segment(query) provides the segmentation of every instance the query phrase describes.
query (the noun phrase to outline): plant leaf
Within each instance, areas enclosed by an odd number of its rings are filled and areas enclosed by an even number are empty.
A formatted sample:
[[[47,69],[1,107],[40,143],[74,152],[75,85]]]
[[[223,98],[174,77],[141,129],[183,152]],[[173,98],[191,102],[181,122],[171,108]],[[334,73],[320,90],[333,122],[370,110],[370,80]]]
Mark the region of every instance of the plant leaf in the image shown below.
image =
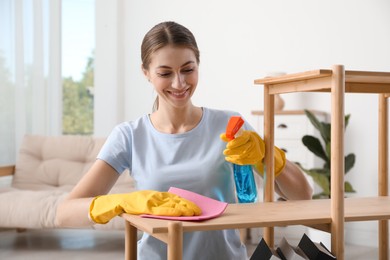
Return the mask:
[[[331,163],[331,144],[329,141],[326,145],[325,150],[328,157],[329,158],[325,166],[324,167],[328,169],[330,169]]]
[[[302,139],[303,144],[312,152],[316,155],[321,158],[326,162],[330,161],[329,160],[329,159],[323,148],[321,143],[320,143],[319,139],[313,136],[307,135],[305,135]]]
[[[308,110],[304,110],[304,111],[306,115],[309,119],[312,124],[317,130],[321,131],[321,124],[319,120],[315,117],[313,113],[312,113]]]
[[[330,123],[322,122],[321,123],[322,126],[320,132],[321,136],[326,144],[330,143],[331,139],[331,127]]]
[[[345,124],[344,128],[346,129],[347,125],[348,125],[349,121],[351,115],[349,114],[347,115],[345,115]]]
[[[324,194],[330,194],[330,184],[329,173],[327,173],[321,169],[322,172],[318,172],[313,170],[304,170],[308,175],[312,177],[314,182],[318,184],[322,189]]]
[[[330,171],[329,169],[321,168],[312,168],[310,169],[304,169],[304,171],[308,171],[315,172],[319,174],[320,174],[330,177]]]
[[[314,199],[317,199],[330,198],[330,194],[327,194],[323,192],[315,194],[311,197]]]
[[[344,186],[345,192],[347,192],[351,193],[356,192],[353,188],[351,184],[347,181],[345,181]]]
[[[352,153],[345,156],[345,174],[354,166],[355,162],[355,154],[352,154]]]
[[[326,197],[330,198],[330,174],[331,160],[330,162],[331,154],[331,124],[326,122],[321,122],[317,119],[315,115],[308,110],[304,110],[306,115],[309,119],[312,125],[319,131],[321,136],[323,140],[324,146],[323,146],[318,138],[309,135],[305,135],[302,139],[303,144],[313,153],[317,156],[325,161],[323,168],[315,168],[308,170],[299,165],[305,173],[312,177],[315,182],[324,190],[320,193],[313,195],[313,199]],[[355,154],[352,153],[345,156],[344,160],[345,174],[351,170],[355,163]],[[346,192],[355,192],[352,186],[349,182],[345,181],[344,186]],[[344,131],[349,123],[350,118],[350,114],[344,116]]]
[[[330,124],[325,122],[320,122],[315,115],[308,110],[304,110],[304,111],[306,115],[309,119],[313,126],[319,131],[321,136],[325,143],[331,142],[330,141]]]

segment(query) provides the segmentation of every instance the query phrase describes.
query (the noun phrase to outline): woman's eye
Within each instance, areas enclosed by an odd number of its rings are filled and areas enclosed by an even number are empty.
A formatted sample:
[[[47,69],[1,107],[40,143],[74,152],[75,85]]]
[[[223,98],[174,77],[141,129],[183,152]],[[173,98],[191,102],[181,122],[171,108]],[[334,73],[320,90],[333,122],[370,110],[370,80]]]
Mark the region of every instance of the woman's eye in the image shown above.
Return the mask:
[[[166,77],[170,76],[170,73],[158,73],[157,72],[158,76],[162,77]]]
[[[184,69],[183,72],[186,73],[190,73],[194,71],[194,69],[192,68],[188,68],[190,69]]]

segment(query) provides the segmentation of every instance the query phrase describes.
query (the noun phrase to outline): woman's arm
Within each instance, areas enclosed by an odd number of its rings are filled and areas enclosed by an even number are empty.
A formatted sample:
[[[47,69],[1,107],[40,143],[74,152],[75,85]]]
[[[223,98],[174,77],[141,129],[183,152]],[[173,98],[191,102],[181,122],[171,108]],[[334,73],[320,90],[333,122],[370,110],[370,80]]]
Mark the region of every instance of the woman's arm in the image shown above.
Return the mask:
[[[94,224],[89,218],[89,207],[92,201],[95,196],[107,194],[118,179],[119,175],[110,165],[103,161],[98,159],[95,162],[89,170],[77,184],[66,198],[58,205],[56,217],[56,226],[61,227],[77,227],[90,226]]]
[[[302,171],[300,170],[298,166],[291,162],[287,160],[285,167],[278,177],[276,177],[275,182],[275,190],[279,195],[288,200],[308,200],[312,198],[313,191]]]

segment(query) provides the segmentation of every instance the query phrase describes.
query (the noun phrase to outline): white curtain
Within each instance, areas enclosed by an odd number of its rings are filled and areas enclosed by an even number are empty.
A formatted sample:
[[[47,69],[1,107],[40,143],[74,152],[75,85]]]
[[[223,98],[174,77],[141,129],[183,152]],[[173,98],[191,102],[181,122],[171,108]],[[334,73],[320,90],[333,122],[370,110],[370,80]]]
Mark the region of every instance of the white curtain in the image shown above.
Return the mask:
[[[60,37],[61,33],[61,0],[0,0],[0,165],[13,164],[22,138],[26,134],[56,135],[61,134],[61,118],[62,114],[61,59]]]
[[[127,93],[125,88],[126,74],[126,41],[125,36],[129,34],[126,27],[126,18],[125,14],[126,6],[131,1],[119,0],[114,1],[100,0],[96,0],[96,37],[94,77],[94,136],[106,137],[117,124],[125,120],[125,101]],[[137,71],[141,72],[138,65]]]

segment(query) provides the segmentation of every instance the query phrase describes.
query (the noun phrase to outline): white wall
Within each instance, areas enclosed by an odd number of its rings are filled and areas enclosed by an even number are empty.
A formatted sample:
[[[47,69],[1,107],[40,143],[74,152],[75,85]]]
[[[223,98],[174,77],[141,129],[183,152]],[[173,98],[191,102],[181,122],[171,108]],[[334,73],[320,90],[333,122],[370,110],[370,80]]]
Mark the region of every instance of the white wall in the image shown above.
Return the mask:
[[[194,33],[201,51],[200,82],[193,99],[196,105],[240,111],[251,124],[255,125],[256,119],[251,114],[252,110],[263,109],[262,87],[253,85],[253,79],[260,78],[273,71],[283,71],[290,73],[323,68],[329,68],[334,64],[343,64],[348,70],[367,70],[390,71],[390,2],[386,0],[311,1],[307,0],[286,1],[276,0],[272,1],[248,0],[244,1],[222,0],[206,1],[151,0],[147,1],[124,1],[125,35],[125,103],[124,120],[131,120],[151,111],[154,95],[152,87],[144,78],[140,69],[140,44],[145,33],[154,25],[162,21],[173,20],[186,26]],[[376,195],[377,179],[377,95],[350,94],[346,98],[345,112],[352,114],[346,137],[346,152],[355,152],[357,159],[355,166],[347,176],[360,196]],[[330,101],[329,94],[284,94],[285,109],[316,109],[330,112]],[[365,244],[369,241],[376,245],[376,225],[367,223],[355,223],[347,225],[346,242]]]

